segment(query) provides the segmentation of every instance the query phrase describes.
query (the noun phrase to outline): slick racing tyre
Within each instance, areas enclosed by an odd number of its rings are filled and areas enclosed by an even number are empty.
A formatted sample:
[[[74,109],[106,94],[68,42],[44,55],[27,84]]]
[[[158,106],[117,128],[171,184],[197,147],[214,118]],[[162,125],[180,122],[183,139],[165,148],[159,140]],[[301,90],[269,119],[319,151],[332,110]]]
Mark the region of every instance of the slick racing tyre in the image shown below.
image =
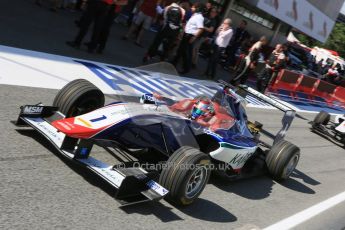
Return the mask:
[[[330,120],[330,114],[324,111],[320,111],[315,117],[314,120],[314,124],[319,125],[327,125]]]
[[[288,179],[296,167],[298,163],[300,156],[300,149],[293,144],[285,140],[281,140],[273,146],[266,156],[266,164],[271,175],[275,180],[279,181],[283,180]]]
[[[159,183],[164,187],[169,190],[169,192],[165,199],[175,204],[183,206],[189,205],[195,201],[201,193],[205,187],[209,179],[211,171],[210,170],[210,160],[207,154],[201,152],[197,149],[190,147],[184,146],[176,151],[171,155],[162,171],[159,179]]]
[[[83,79],[78,79],[70,82],[59,91],[54,100],[53,105],[59,108],[59,111],[63,113],[67,117],[72,117],[80,115],[94,110],[104,106],[104,100],[105,102],[104,94],[98,88],[88,81]]]

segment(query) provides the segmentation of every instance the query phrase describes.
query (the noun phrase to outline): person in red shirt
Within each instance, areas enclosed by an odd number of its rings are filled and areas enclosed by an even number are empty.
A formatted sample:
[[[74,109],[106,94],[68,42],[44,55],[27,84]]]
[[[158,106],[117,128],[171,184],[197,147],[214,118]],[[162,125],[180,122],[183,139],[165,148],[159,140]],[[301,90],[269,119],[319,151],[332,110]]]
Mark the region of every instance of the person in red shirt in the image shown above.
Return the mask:
[[[135,31],[137,31],[140,27],[141,25],[141,28],[136,38],[135,44],[141,47],[142,47],[141,41],[145,30],[149,30],[151,26],[152,22],[156,15],[157,14],[156,9],[159,4],[160,4],[161,0],[144,0],[141,5],[139,9],[140,10],[136,18],[132,24],[126,35],[121,38],[126,41],[129,37],[133,35]]]

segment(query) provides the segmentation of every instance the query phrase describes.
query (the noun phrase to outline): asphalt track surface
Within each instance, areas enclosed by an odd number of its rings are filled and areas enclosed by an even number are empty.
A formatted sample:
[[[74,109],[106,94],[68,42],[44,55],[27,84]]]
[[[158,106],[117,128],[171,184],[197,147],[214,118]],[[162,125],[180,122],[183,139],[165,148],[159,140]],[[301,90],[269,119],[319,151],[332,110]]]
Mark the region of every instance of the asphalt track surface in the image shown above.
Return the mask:
[[[51,103],[57,91],[45,89],[0,85],[0,127],[1,131],[0,138],[0,229],[7,229],[134,229],[241,229],[264,228],[337,194],[345,191],[345,153],[344,149],[310,132],[308,122],[314,115],[302,114],[303,118],[296,118],[286,138],[300,147],[302,156],[298,166],[291,179],[280,184],[275,182],[267,175],[228,183],[213,178],[195,204],[185,208],[177,208],[164,201],[157,203],[147,203],[119,209],[119,204],[111,196],[114,191],[103,181],[79,166],[62,158],[47,141],[34,131],[16,128],[10,121],[16,119],[19,105],[42,102],[46,104]],[[345,227],[344,204],[342,203],[295,228],[298,229],[340,229]],[[281,112],[270,110],[248,109],[249,119],[261,121],[266,129],[272,132],[277,131],[280,126]],[[95,156],[116,164],[115,160],[100,149],[94,149]]]

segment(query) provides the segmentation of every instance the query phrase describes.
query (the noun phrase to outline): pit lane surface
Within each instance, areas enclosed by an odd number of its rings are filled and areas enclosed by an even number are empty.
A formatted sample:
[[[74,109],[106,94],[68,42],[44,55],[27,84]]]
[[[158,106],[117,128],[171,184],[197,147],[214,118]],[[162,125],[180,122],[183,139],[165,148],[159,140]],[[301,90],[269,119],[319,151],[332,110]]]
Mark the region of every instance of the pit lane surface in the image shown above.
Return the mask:
[[[57,90],[0,85],[0,132],[0,229],[9,229],[128,229],[241,229],[264,228],[340,193],[345,191],[345,153],[344,149],[310,132],[308,121],[313,118],[314,114],[301,114],[305,119],[295,118],[286,138],[300,147],[302,156],[297,169],[291,179],[281,184],[275,182],[268,176],[264,176],[228,183],[212,179],[196,203],[186,208],[177,208],[164,201],[157,203],[147,203],[121,209],[111,195],[114,191],[108,185],[88,171],[60,157],[51,145],[34,131],[17,129],[9,121],[17,118],[19,105],[42,102],[50,105]],[[312,229],[315,225],[320,229],[345,227],[343,203],[300,225],[295,229]],[[250,119],[261,121],[268,130],[277,131],[280,126],[281,113],[273,110],[251,109],[247,111]],[[94,153],[97,157],[116,163],[114,159],[107,156],[99,149],[95,149]]]

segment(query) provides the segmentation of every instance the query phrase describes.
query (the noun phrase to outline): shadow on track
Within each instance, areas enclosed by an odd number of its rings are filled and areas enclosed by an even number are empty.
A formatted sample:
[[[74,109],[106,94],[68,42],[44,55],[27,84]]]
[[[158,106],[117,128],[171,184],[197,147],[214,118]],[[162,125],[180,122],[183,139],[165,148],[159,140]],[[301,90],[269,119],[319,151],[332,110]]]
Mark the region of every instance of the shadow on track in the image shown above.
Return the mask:
[[[208,200],[200,198],[195,201],[196,202],[189,206],[183,207],[174,207],[177,209],[187,215],[197,219],[213,222],[225,223],[237,221],[237,217],[236,217],[223,208],[216,204]],[[155,215],[163,222],[167,222],[179,220],[183,220],[183,219],[171,211],[173,209],[166,206],[162,203],[143,203],[138,205],[132,206],[126,206],[122,208],[128,215],[134,213],[144,215]]]
[[[17,132],[22,135],[33,139],[51,152],[76,173],[84,178],[89,183],[101,189],[110,196],[114,196],[116,189],[97,176],[91,171],[82,166],[77,163],[70,160],[61,155],[52,144],[36,131],[31,129],[16,129]],[[214,222],[219,222],[223,223],[236,221],[238,219],[226,210],[213,202],[200,198],[196,202],[196,203],[190,206],[181,208],[175,207],[187,215],[199,219]],[[183,219],[172,211],[172,207],[165,206],[163,202],[149,202],[147,203],[143,203],[130,206],[121,207],[122,210],[128,214],[135,213],[143,215],[154,215],[163,222],[169,222]]]
[[[212,178],[212,182],[214,186],[215,186],[221,190],[226,192],[233,193],[240,196],[248,199],[257,200],[263,199],[268,197],[272,191],[272,187],[274,183],[272,179],[265,177],[259,176],[261,177],[255,177],[229,182],[231,181],[225,181],[219,178]]]
[[[218,188],[226,192],[230,192],[245,198],[254,200],[258,200],[266,198],[271,194],[273,185],[277,183],[268,176],[257,176],[249,178],[231,182],[225,181],[219,178],[213,178],[212,183]],[[322,184],[298,170],[295,170],[289,179],[285,181],[280,182],[279,184],[291,190],[302,193],[309,194],[315,194],[314,190],[304,184],[308,184],[314,186]],[[302,179],[304,183],[298,181],[296,179]]]

